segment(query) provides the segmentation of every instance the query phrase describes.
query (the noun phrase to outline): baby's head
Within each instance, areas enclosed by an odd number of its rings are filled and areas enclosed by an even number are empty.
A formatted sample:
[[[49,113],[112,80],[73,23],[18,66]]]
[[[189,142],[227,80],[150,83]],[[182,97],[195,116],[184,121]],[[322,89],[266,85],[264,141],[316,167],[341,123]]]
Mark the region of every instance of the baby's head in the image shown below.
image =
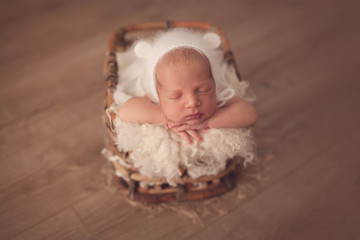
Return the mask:
[[[168,119],[177,122],[193,124],[199,123],[208,118],[216,111],[217,102],[216,93],[216,85],[211,70],[209,60],[203,55],[197,51],[191,48],[178,48],[169,52],[161,58],[155,68],[155,73],[156,89],[158,94],[160,106],[163,112]]]
[[[185,29],[172,29],[157,36],[151,42],[145,41],[138,42],[135,47],[135,52],[137,56],[146,60],[144,84],[148,90],[147,92],[155,103],[159,103],[164,112],[170,120],[175,121],[181,119],[185,111],[187,115],[189,110],[180,111],[180,102],[176,102],[175,99],[169,99],[169,92],[173,92],[180,91],[180,89],[194,92],[198,91],[201,97],[201,104],[208,104],[205,111],[201,113],[198,106],[189,112],[191,120],[195,120],[201,115],[203,118],[216,111],[216,107],[222,106],[229,99],[234,96],[234,90],[228,84],[224,76],[224,70],[223,53],[218,49],[221,43],[220,37],[215,33],[206,33]],[[207,95],[203,92],[203,86],[212,93]],[[186,96],[184,92],[180,94]]]

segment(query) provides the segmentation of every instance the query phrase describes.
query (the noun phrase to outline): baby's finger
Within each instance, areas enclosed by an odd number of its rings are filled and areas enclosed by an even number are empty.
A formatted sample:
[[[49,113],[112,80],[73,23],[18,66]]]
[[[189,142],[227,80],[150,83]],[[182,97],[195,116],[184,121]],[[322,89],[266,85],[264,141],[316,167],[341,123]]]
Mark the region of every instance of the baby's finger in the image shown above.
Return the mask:
[[[208,133],[210,130],[210,128],[205,128],[200,130],[202,131],[200,132]]]
[[[177,134],[184,139],[187,143],[191,145],[193,142],[190,136],[187,132],[181,132],[177,133]]]
[[[186,133],[187,133],[192,137],[198,141],[199,141],[199,142],[203,140],[201,136],[197,131],[193,130],[187,130]]]
[[[192,130],[192,127],[191,126],[186,124],[181,124],[183,125],[175,126],[171,129],[174,130],[176,132],[183,132],[187,130]]]
[[[192,130],[196,131],[200,131],[200,130],[208,128],[206,122],[201,122],[203,123],[195,124],[183,124],[175,129],[172,129],[177,132]]]
[[[169,121],[168,119],[167,123],[168,127],[172,129],[176,128],[182,125],[183,124],[176,123],[172,121]]]
[[[188,131],[192,130],[193,131],[202,129],[201,125],[199,124],[195,125],[187,124],[183,124],[179,126],[178,126],[175,128],[172,129],[176,132]]]

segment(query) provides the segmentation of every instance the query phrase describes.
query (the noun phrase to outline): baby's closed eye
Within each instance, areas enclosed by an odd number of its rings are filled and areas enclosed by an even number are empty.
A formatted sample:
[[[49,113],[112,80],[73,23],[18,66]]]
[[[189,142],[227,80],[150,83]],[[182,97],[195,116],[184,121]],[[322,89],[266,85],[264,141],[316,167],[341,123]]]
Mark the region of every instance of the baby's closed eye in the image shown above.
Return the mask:
[[[212,90],[209,88],[201,88],[197,90],[197,93],[202,94],[206,94],[210,92]]]
[[[172,100],[176,100],[181,98],[182,96],[182,94],[180,93],[176,93],[168,95],[168,98]]]

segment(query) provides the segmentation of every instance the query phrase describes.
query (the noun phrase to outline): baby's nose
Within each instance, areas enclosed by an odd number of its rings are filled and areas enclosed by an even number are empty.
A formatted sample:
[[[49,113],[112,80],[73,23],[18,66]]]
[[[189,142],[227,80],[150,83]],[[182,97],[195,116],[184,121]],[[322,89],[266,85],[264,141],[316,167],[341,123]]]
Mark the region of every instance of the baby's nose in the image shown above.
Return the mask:
[[[200,102],[197,96],[195,95],[197,94],[189,94],[186,100],[187,100],[186,103],[186,108],[193,108],[199,106]]]

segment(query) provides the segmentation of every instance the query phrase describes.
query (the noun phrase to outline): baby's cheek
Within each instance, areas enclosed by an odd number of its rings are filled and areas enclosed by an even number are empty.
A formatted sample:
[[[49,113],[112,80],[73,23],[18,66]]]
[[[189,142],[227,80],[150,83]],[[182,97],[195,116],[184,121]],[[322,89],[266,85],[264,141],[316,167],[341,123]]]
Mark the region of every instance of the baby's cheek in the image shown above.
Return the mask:
[[[170,120],[172,120],[171,117],[172,113],[171,108],[168,104],[163,103],[159,105],[161,106],[160,107],[165,116]]]
[[[168,120],[169,119],[173,121],[179,122],[177,121],[181,120],[179,119],[180,115],[181,114],[175,111],[173,110],[175,109],[169,109],[169,111],[166,111],[168,112],[164,114],[167,116]]]
[[[162,108],[163,112],[167,118],[167,119],[172,121],[179,122],[181,119],[181,112],[177,107],[170,104]]]

